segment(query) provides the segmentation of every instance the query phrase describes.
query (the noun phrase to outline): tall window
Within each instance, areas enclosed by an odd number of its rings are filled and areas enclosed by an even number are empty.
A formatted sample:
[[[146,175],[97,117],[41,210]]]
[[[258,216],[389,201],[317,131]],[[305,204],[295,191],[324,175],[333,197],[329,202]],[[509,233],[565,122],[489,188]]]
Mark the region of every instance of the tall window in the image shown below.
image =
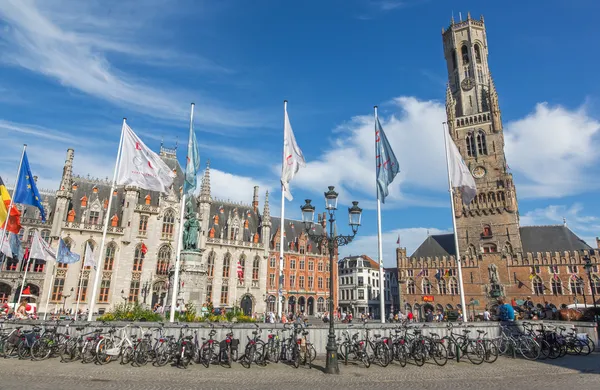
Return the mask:
[[[562,295],[563,293],[562,287],[562,283],[560,279],[558,279],[552,278],[551,285],[552,290],[552,294],[557,295]]]
[[[133,302],[137,303],[138,301],[140,286],[140,281],[138,280],[132,280],[130,284],[130,286],[128,298],[128,302],[133,303]]]
[[[290,262],[290,269],[296,269],[296,261],[295,259],[291,259]]]
[[[570,265],[566,268],[568,268],[568,273],[576,274],[578,273],[578,269],[577,265]]]
[[[321,313],[325,312],[325,301],[323,297],[319,297],[317,301],[317,311]]]
[[[114,261],[116,249],[116,244],[112,243],[109,243],[106,249],[106,252],[105,256],[103,269],[106,271],[112,271],[114,266]]]
[[[458,280],[457,282],[456,278],[452,277],[450,280],[450,294],[453,295],[458,295],[459,293]]]
[[[170,263],[171,253],[171,248],[167,245],[161,247],[158,254],[158,258],[156,272],[157,275],[168,275],[168,271]]]
[[[600,277],[599,277],[595,275],[595,276],[592,277],[592,280],[591,289],[597,297],[600,296]]]
[[[572,279],[571,277],[570,284],[570,289],[572,294],[577,295],[583,295],[584,287],[584,285],[583,280],[577,279]]]
[[[469,157],[474,157],[476,154],[475,144],[475,140],[473,134],[474,133],[469,133],[466,138],[467,152],[467,153]]]
[[[485,133],[481,130],[479,130],[477,134],[477,143],[478,151],[479,155],[487,155],[487,147]]]
[[[242,254],[238,260],[241,268],[242,274],[242,279],[244,279],[246,274],[245,273],[245,264],[246,256]]]
[[[53,287],[51,301],[55,302],[59,302],[61,300],[64,287],[65,279],[63,278],[55,278]]]
[[[318,289],[323,289],[323,279],[322,277],[318,277]]]
[[[303,275],[300,275],[299,278],[299,287],[300,289],[304,289],[305,287],[305,279]]]
[[[207,262],[207,275],[208,277],[212,277],[214,276],[215,258],[216,256],[214,251],[211,251],[209,254]]]
[[[275,275],[276,274],[273,273],[269,274],[269,288],[275,288]]]
[[[213,291],[212,280],[209,280],[208,284],[207,282],[206,293],[206,302],[208,303],[212,303],[212,293]]]
[[[41,238],[48,243],[50,242],[50,230],[44,229],[46,230],[42,230],[40,234]]]
[[[275,257],[271,257],[269,260],[270,269],[271,268],[275,268],[276,266],[276,259]]]
[[[290,289],[296,288],[295,287],[295,277],[296,279],[295,275],[291,274],[293,275],[290,275],[289,281],[289,285]]]
[[[447,295],[448,291],[447,290],[447,285],[445,280],[444,279],[440,279],[438,283],[438,289],[440,294],[443,295]]]
[[[89,224],[95,225],[99,224],[99,212],[97,211],[90,211],[88,221]]]
[[[305,268],[305,261],[304,259],[300,259],[299,262],[299,268],[300,270],[304,270]]]
[[[314,271],[314,263],[313,261],[309,261],[308,264],[308,271]]]
[[[484,225],[483,228],[483,236],[486,237],[492,237],[492,230],[490,225]]]
[[[475,44],[474,47],[475,51],[475,55],[476,61],[477,63],[481,63],[481,53],[480,48],[478,44]]]
[[[318,266],[318,271],[321,272],[323,271],[323,262],[321,261],[319,261]]]
[[[37,230],[35,229],[30,229],[28,232],[27,236],[27,240],[26,244],[27,246],[31,246],[33,238]]]
[[[227,285],[223,285],[221,289],[221,293],[220,302],[221,305],[227,305],[228,303],[228,287]]]
[[[544,295],[544,288],[543,283],[540,277],[539,276],[535,276],[532,280],[533,291],[535,295]]]
[[[308,289],[311,290],[314,288],[314,280],[313,276],[308,276]]]
[[[228,253],[226,253],[224,257],[223,264],[223,268],[222,277],[227,278],[230,276],[230,271],[231,255]]]
[[[430,281],[426,278],[424,278],[422,282],[422,288],[423,294],[427,295],[431,294],[431,285]]]
[[[87,297],[88,280],[87,278],[83,278],[79,281],[76,294],[74,297],[76,300],[79,296],[79,298],[81,302],[85,302]]]
[[[252,280],[256,280],[255,281],[259,279],[260,261],[260,260],[259,256],[255,256],[253,261],[252,274]]]
[[[414,280],[410,279],[408,279],[407,282],[407,294],[411,295],[415,295],[416,293],[415,283]]]
[[[145,235],[147,234],[147,230],[149,217],[146,215],[140,215],[139,225],[138,229],[139,231],[139,235]]]
[[[109,297],[110,285],[111,281],[109,280],[102,280],[100,288],[100,291],[99,302],[103,303],[107,303],[109,301]]]
[[[175,218],[174,215],[173,211],[169,210],[164,214],[163,218],[162,233],[162,238],[169,238],[169,239],[173,237],[174,225]]]
[[[144,256],[142,252],[142,244],[138,244],[136,247],[134,254],[133,270],[134,272],[139,271],[137,272],[142,271]]]
[[[469,60],[468,49],[466,45],[463,45],[461,49],[461,53],[462,59],[463,64],[469,64]]]

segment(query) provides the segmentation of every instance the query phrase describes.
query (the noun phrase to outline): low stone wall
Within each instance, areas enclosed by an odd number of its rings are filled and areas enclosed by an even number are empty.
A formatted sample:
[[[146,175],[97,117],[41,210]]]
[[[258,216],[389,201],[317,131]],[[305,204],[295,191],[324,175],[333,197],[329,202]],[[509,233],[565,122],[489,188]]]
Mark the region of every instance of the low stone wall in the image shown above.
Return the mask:
[[[234,336],[240,340],[241,348],[245,346],[249,338],[253,337],[252,332],[257,329],[256,325],[262,330],[261,337],[265,341],[270,330],[279,331],[283,330],[283,324],[267,324],[263,323],[253,324],[249,323],[241,324],[235,323],[231,324],[215,323],[214,328],[217,332],[214,338],[222,341],[229,329],[233,329]],[[344,331],[348,331],[351,336],[356,333],[360,334],[359,338],[363,338],[368,330],[370,335],[378,334],[384,336],[390,336],[399,324],[382,324],[373,322],[363,323],[359,322],[352,324],[335,323],[335,329],[336,337],[341,338]],[[85,333],[91,332],[97,328],[108,329],[111,325],[119,328],[130,324],[129,334],[139,336],[144,332],[160,325],[150,322],[139,322],[135,323],[121,322],[102,323],[98,322],[89,323],[85,322],[73,323],[62,321],[59,328],[63,333],[66,329],[65,325],[69,323],[69,334],[76,334],[75,327],[86,325]],[[479,330],[483,331],[486,338],[496,338],[500,336],[500,327],[498,322],[475,322],[466,324],[453,323],[454,327],[452,332],[462,334],[463,329],[469,329],[473,337],[477,336]],[[587,333],[596,345],[596,350],[600,350],[598,343],[598,336],[596,324],[581,322],[536,321],[537,325],[542,323],[554,326],[564,326],[568,329],[576,327],[579,333]],[[309,325],[309,340],[314,346],[319,355],[325,354],[329,329],[328,324]],[[448,335],[450,331],[446,328],[446,323],[414,323],[409,326],[421,329],[425,335],[434,333],[442,337]],[[211,328],[208,323],[186,323],[189,327],[188,332],[198,331],[199,340],[203,337],[208,338],[208,334]],[[165,323],[164,330],[165,334],[178,336],[184,323]],[[30,328],[35,325],[43,325],[42,321],[5,322],[4,327],[12,327],[17,324]],[[518,321],[514,324],[522,330],[522,322]]]

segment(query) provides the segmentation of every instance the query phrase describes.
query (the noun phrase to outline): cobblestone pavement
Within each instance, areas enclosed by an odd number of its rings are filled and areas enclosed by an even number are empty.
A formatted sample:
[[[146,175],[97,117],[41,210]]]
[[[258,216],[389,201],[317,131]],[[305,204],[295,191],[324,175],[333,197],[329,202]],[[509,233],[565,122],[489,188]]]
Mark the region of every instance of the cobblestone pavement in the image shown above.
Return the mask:
[[[568,357],[554,361],[534,362],[501,358],[495,363],[476,366],[466,362],[450,362],[444,367],[429,365],[423,367],[391,365],[386,368],[374,366],[368,369],[358,365],[340,366],[341,375],[326,375],[317,367],[312,369],[304,368],[295,369],[281,364],[245,369],[236,363],[231,369],[214,366],[207,369],[196,364],[184,370],[168,366],[159,368],[149,365],[141,367],[122,366],[115,362],[105,366],[90,364],[84,365],[79,362],[64,364],[55,359],[41,362],[0,359],[0,390],[75,389],[93,390],[122,389],[130,390],[177,389],[267,389],[271,388],[292,389],[300,388],[304,389],[339,388],[344,387],[378,389],[412,388],[427,389],[472,389],[476,390],[525,388],[550,390],[559,389],[600,390],[600,353],[585,357]],[[317,361],[317,365],[323,365],[322,361]]]

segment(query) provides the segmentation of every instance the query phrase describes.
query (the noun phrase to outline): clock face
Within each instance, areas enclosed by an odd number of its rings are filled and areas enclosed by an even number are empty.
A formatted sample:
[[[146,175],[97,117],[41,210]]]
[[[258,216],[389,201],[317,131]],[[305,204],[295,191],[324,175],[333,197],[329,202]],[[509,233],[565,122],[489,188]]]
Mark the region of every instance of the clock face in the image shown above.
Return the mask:
[[[475,178],[479,179],[485,176],[486,172],[485,168],[481,166],[477,166],[479,167],[474,168],[472,172],[472,173]]]
[[[467,91],[473,88],[474,86],[474,81],[471,77],[464,79],[461,84],[461,86],[463,90]]]

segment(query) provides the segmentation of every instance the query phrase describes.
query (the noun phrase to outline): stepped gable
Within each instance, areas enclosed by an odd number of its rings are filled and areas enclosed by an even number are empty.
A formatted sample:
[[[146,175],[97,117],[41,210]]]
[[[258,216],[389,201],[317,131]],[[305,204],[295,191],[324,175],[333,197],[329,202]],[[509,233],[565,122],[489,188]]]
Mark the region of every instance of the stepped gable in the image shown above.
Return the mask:
[[[430,235],[417,249],[412,255],[411,257],[433,257],[454,256],[456,252],[455,249],[454,234],[450,233],[451,234]]]
[[[522,242],[523,253],[564,252],[569,252],[593,249],[586,243],[571,231],[567,226],[561,225],[550,225],[546,226],[525,226],[519,228]],[[455,256],[454,234],[433,235],[428,237],[410,257],[418,258],[452,256]]]
[[[285,228],[284,251],[290,251],[290,243],[294,242],[296,245],[301,234],[305,231],[303,221],[285,219]],[[311,243],[311,248],[309,252],[307,247],[305,252],[317,255],[321,254],[320,249],[320,242],[315,242],[306,235],[307,243]],[[273,239],[280,228],[281,224],[281,217],[271,217],[272,225],[271,233],[273,233],[270,241],[273,242]],[[314,223],[311,233],[318,235],[324,235],[327,231],[318,223]]]
[[[238,228],[243,232],[242,236],[242,240],[248,242],[252,242],[254,238],[254,234],[258,232],[260,235],[260,216],[254,210],[253,206],[249,204],[235,203],[214,199],[211,204],[210,211],[209,232],[214,228],[214,238],[219,238],[230,239],[228,235],[228,223],[231,223],[234,227],[237,219]],[[248,220],[248,229],[245,228],[245,221]]]
[[[528,226],[520,227],[520,231],[523,249],[524,253],[547,252],[555,252],[589,250],[592,249],[590,246],[577,236],[566,226],[562,225],[552,225],[548,226]]]

